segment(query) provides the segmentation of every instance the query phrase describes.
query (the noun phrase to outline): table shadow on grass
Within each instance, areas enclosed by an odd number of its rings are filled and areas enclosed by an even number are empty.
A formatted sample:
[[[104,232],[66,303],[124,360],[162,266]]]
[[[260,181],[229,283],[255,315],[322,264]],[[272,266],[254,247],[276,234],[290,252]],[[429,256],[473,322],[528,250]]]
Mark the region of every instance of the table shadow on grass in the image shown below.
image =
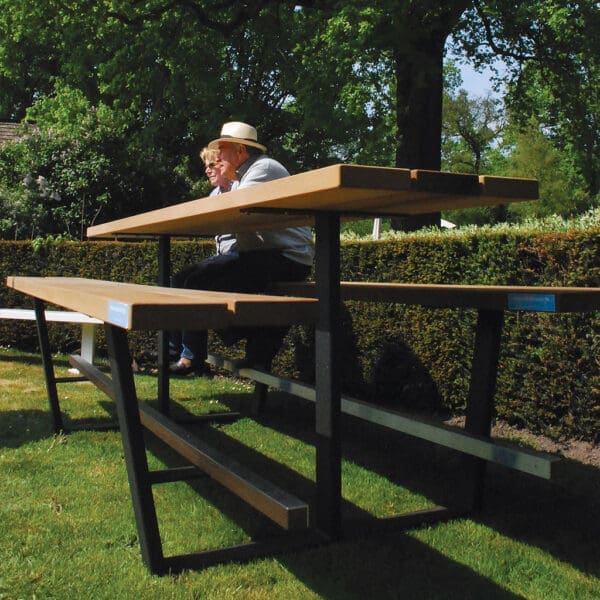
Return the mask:
[[[488,465],[483,511],[469,517],[513,539],[536,546],[583,572],[600,576],[600,505],[600,469],[564,459],[566,476],[560,485],[508,470],[496,465]],[[343,457],[385,477],[400,486],[442,505],[450,504],[455,482],[460,476],[461,461],[458,453],[344,416],[343,421]],[[314,445],[314,405],[283,393],[270,393],[266,411],[255,418],[260,424]],[[49,413],[44,410],[0,411],[0,426],[4,434],[0,446],[15,447],[52,436]],[[231,496],[224,509],[236,523],[242,514],[249,531],[270,531],[274,528],[266,518],[256,519],[256,512],[217,485],[213,483],[215,502],[222,505],[224,497]],[[303,499],[312,502],[314,485],[296,474],[290,482],[290,490]],[[249,407],[249,394],[223,394],[214,397],[233,410],[243,410]],[[263,457],[241,449],[245,460],[258,464],[257,472],[273,473],[274,466],[261,463]],[[115,415],[114,403],[108,400],[99,402],[108,414]],[[344,502],[344,513],[362,515],[359,508]],[[22,361],[40,365],[40,359],[25,355]],[[89,426],[105,423],[105,419],[86,419]],[[286,469],[280,469],[276,477],[286,482]],[[70,418],[64,414],[66,426],[72,425]]]
[[[563,458],[562,474],[559,482],[549,481],[511,470],[495,464],[488,464],[485,481],[483,510],[469,514],[469,519],[487,526],[510,538],[536,547],[581,571],[596,577],[600,576],[600,469]],[[373,425],[345,415],[342,420],[343,442],[343,458],[387,478],[397,485],[431,500],[436,504],[450,506],[456,501],[456,486],[462,479],[463,463],[461,453]],[[256,418],[260,424],[311,444],[314,440],[314,405],[283,393],[270,393],[266,410]],[[220,400],[239,411],[247,401],[241,397]]]
[[[56,435],[49,410],[31,409],[0,411],[0,430],[2,434],[0,438],[0,447],[17,448],[36,441],[50,438]],[[65,428],[65,434],[73,431],[92,430],[102,431],[111,430],[118,430],[118,423],[114,406],[109,402],[102,402],[98,403],[108,415],[104,417],[71,417],[68,412],[61,410],[61,414]]]
[[[359,539],[351,541],[327,544],[318,548],[275,554],[275,558],[300,580],[322,598],[396,598],[407,592],[414,598],[481,598],[513,599],[518,596],[501,588],[493,582],[409,536],[398,533],[391,536],[378,537],[376,541]],[[268,473],[268,479],[307,502],[314,509],[315,484],[284,464],[269,458],[228,435],[226,431],[206,425],[191,427],[197,436],[260,474]],[[200,478],[186,483],[250,537],[256,539],[271,535],[286,535],[278,527],[209,478]],[[185,464],[176,454],[150,434],[147,438],[148,450],[167,467]],[[344,500],[344,514],[360,518],[371,517],[368,513]],[[169,526],[165,524],[163,536],[168,537]],[[186,548],[186,552],[198,549]]]
[[[407,535],[395,535],[360,541],[333,544],[313,550],[277,557],[282,565],[321,598],[329,600],[344,600],[374,598],[379,600],[404,598],[430,600],[468,600],[472,599],[507,600],[523,597],[507,590],[472,569],[445,556],[429,546]]]
[[[309,511],[311,526],[316,494],[314,476],[305,476],[278,459],[271,459],[260,451],[233,437],[227,433],[227,426],[213,426],[206,424],[187,426],[198,438],[267,479],[286,491],[306,502],[312,509]],[[252,537],[280,530],[274,526],[265,518],[217,484],[213,484],[210,479],[205,478],[188,483],[200,494]],[[185,465],[185,460],[152,436],[147,435],[148,449],[168,467]],[[375,526],[383,521],[347,499],[342,500],[342,512],[345,521],[370,522]],[[182,405],[172,404],[172,414],[173,418],[183,418],[191,416]],[[423,509],[431,504],[422,499],[416,499]],[[311,447],[314,440],[309,437],[307,441]],[[310,470],[315,471],[311,465]]]
[[[445,456],[442,465],[436,455],[437,449],[431,444],[377,427],[344,414],[341,421],[342,435],[342,451],[344,460],[354,463],[422,496],[429,498],[433,504],[447,505],[452,499],[455,483],[452,469],[459,466],[458,453],[451,457]],[[316,438],[315,433],[314,404],[281,392],[270,392],[264,412],[252,417],[262,426],[314,446]],[[248,395],[219,395],[218,400],[233,410],[247,412],[249,405]]]
[[[47,411],[32,409],[26,409],[22,410],[7,410],[0,411],[0,430],[2,433],[0,439],[0,447],[9,448],[17,448],[52,437],[53,433],[49,415]]]
[[[562,477],[556,482],[539,479],[522,473],[510,472],[496,465],[488,466],[483,511],[473,516],[473,520],[483,524],[508,537],[539,548],[560,560],[594,577],[600,577],[600,469],[564,458]]]
[[[6,354],[0,353],[0,362],[8,362],[29,365],[43,365],[42,361],[41,354],[19,354],[14,352],[10,354]],[[69,365],[68,360],[60,355],[53,355],[52,357],[53,363],[55,367],[68,367]]]

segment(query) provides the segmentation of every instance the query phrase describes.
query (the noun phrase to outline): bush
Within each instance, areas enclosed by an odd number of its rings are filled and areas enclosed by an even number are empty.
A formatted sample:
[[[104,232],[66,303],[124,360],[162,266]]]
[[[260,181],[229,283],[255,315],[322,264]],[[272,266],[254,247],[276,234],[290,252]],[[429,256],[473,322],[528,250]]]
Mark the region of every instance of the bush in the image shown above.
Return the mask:
[[[443,233],[435,230],[424,234],[402,235],[379,242],[343,242],[341,256],[342,276],[345,280],[600,287],[600,225],[581,230],[576,227],[563,232],[533,233],[522,228]],[[433,413],[461,412],[464,408],[469,384],[476,315],[475,310],[429,309],[412,306],[347,302],[343,314],[342,383],[345,393],[388,405]],[[600,427],[600,381],[598,357],[600,346],[600,313],[578,314],[509,313],[505,316],[496,399],[497,414],[512,423],[555,437],[566,436],[597,440]],[[67,242],[42,244],[36,252],[29,242],[0,242],[0,276],[12,274],[77,276],[151,284],[157,281],[156,243]],[[293,327],[274,365],[277,372],[309,381],[314,381],[314,333],[311,328]],[[34,325],[0,321],[1,343],[33,351],[38,346]],[[174,271],[213,252],[213,241],[203,242],[172,241],[172,267]],[[71,351],[79,341],[77,329],[52,327],[52,346],[59,351]],[[3,287],[0,291],[0,306],[25,306],[27,299]],[[152,333],[130,335],[133,353],[155,344]],[[105,344],[101,337],[98,347],[101,353]]]
[[[143,144],[143,140],[132,134],[132,124],[119,122],[117,115],[105,105],[92,106],[79,91],[59,85],[54,95],[41,98],[28,112],[28,118],[37,123],[20,141],[0,146],[0,237],[7,239],[29,239],[50,235],[60,235],[83,240],[86,229],[100,218],[107,221],[189,198],[190,192],[199,190],[184,179],[181,168],[169,163],[159,150]]]

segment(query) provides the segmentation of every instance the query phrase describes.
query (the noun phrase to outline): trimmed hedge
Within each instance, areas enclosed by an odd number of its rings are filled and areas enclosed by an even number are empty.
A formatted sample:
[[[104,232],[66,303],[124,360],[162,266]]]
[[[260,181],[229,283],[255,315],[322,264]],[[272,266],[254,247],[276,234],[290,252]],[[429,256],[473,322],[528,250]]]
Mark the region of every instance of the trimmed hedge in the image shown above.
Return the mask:
[[[460,412],[464,407],[468,386],[476,316],[476,310],[426,309],[418,307],[347,302],[343,316],[343,386],[346,393],[379,403],[430,413]],[[481,284],[499,284],[600,287],[599,229],[582,232],[530,235],[517,232],[484,232],[465,235],[411,236],[392,241],[344,243],[342,249],[342,278],[346,280]],[[508,312],[504,326],[496,406],[498,415],[512,423],[555,438],[565,436],[600,441],[600,313],[560,315]],[[52,244],[35,251],[29,242],[0,242],[0,272],[3,278],[8,274],[77,276],[145,283],[156,282],[156,242],[120,243],[98,242]],[[293,327],[276,361],[275,370],[310,381],[314,380],[313,331],[309,328]],[[0,322],[0,343],[31,351],[37,347],[35,327],[30,323]],[[172,241],[172,270],[213,253],[214,245],[211,241]],[[77,328],[54,325],[50,327],[53,347],[68,353],[78,346]],[[26,299],[1,286],[0,306],[26,306]],[[154,334],[135,334],[130,337],[133,353],[156,343]],[[240,353],[240,347],[225,352]]]
[[[75,242],[50,243],[35,249],[30,242],[0,242],[0,273],[3,283],[7,275],[56,276],[71,276],[149,284],[157,283],[157,243],[150,241],[126,243],[100,242],[79,243]],[[29,351],[37,349],[37,335],[35,325],[30,322],[0,321],[0,344]],[[174,243],[172,250],[172,261],[174,270],[211,254],[215,243],[207,242]],[[58,352],[75,352],[79,346],[80,335],[78,326],[48,323],[51,346]],[[0,307],[31,307],[30,299],[1,285],[0,290]],[[132,352],[137,353],[144,349],[156,349],[156,337],[152,332],[133,332],[130,337]],[[98,351],[100,355],[107,350],[103,332],[101,329],[98,338]]]

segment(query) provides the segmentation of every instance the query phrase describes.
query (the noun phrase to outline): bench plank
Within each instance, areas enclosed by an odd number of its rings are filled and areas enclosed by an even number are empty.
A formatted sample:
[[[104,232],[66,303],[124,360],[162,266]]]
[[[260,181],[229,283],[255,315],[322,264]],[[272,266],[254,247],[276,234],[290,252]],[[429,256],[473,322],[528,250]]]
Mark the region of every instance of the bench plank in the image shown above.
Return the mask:
[[[102,321],[98,319],[90,317],[80,312],[70,311],[60,311],[46,310],[45,313],[46,320],[49,322],[60,322],[78,324],[87,324],[102,325]],[[0,311],[0,319],[15,320],[27,320],[36,321],[35,311],[31,309],[9,308],[2,308]]]
[[[45,310],[45,318],[47,322],[53,322],[66,323],[80,325],[81,329],[81,356],[85,358],[89,362],[93,363],[95,359],[96,348],[95,339],[96,328],[103,323],[101,320],[90,317],[80,312],[68,311],[61,311]],[[35,321],[36,319],[35,311],[31,309],[8,308],[4,308],[0,310],[0,319]]]
[[[277,326],[316,322],[318,306],[316,301],[305,298],[180,289],[79,278],[45,277],[26,277],[8,276],[7,286],[45,301],[71,310],[84,311],[93,318],[130,330],[181,329],[218,329],[233,326],[270,325]]]
[[[342,300],[412,304],[436,308],[473,308],[491,310],[525,310],[551,312],[586,312],[600,310],[600,288],[566,287],[546,287],[498,285],[463,285],[441,284],[340,282]],[[298,296],[316,297],[315,285],[309,282],[274,283],[269,289],[274,293],[289,293]]]
[[[88,361],[93,363],[96,355],[96,327],[103,324],[101,320],[92,318],[80,312],[69,311],[65,310],[46,310],[44,313],[47,322],[58,323],[70,323],[81,326],[81,355]],[[35,311],[27,308],[0,308],[0,319],[6,319],[18,321],[36,321]]]

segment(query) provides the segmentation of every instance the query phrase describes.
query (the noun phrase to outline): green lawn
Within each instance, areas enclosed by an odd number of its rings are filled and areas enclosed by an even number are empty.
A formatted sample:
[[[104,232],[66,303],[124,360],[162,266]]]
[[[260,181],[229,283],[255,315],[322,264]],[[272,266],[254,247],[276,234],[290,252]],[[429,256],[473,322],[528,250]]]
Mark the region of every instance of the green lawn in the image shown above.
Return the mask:
[[[0,349],[0,518],[3,542],[0,546],[0,599],[137,599],[248,598],[255,599],[336,598],[496,598],[583,599],[600,598],[600,470],[569,461],[561,484],[544,482],[494,466],[488,470],[485,508],[480,514],[402,533],[338,543],[240,565],[230,564],[161,578],[148,573],[141,559],[118,432],[82,432],[52,436],[39,357]],[[348,420],[344,421],[343,510],[347,517],[369,514],[381,517],[435,505],[451,497],[460,477],[460,460],[451,452]],[[198,434],[232,453],[271,480],[310,502],[314,494],[313,406],[285,395],[271,394],[267,412],[257,420],[245,417],[231,424],[195,426]],[[166,555],[244,542],[268,525],[262,517],[206,477],[191,482],[166,484],[153,487]],[[220,377],[210,382],[196,379],[172,382],[172,395],[184,409],[194,413],[245,408],[249,385]],[[60,385],[61,408],[73,419],[105,420],[113,411],[112,403],[89,383]],[[153,468],[177,459],[154,440],[148,457]],[[138,396],[151,400],[156,390],[155,378],[137,375]],[[60,360],[60,371],[66,373],[66,361]]]

